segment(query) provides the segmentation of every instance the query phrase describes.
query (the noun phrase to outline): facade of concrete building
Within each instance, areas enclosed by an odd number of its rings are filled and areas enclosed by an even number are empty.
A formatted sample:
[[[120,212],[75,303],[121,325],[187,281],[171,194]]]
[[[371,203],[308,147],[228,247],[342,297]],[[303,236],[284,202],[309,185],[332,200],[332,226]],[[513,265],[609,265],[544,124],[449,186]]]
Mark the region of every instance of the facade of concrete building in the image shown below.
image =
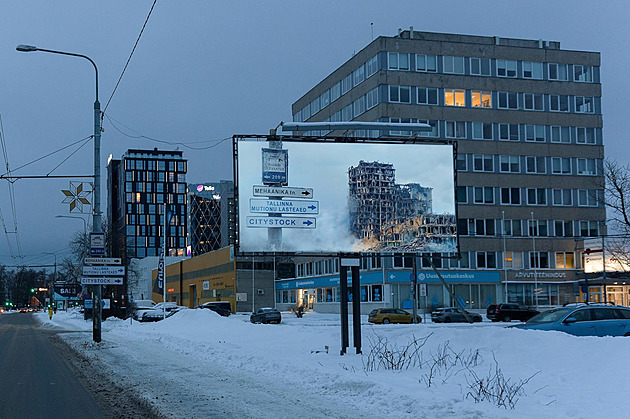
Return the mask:
[[[110,234],[110,256],[128,258],[140,258],[159,255],[162,244],[162,239],[166,234],[167,256],[182,256],[186,254],[187,214],[186,174],[187,170],[187,162],[183,157],[181,151],[166,151],[156,149],[149,150],[129,149],[119,160],[110,158],[108,162],[108,215]],[[170,215],[166,232],[164,231],[165,205],[166,213]]]
[[[482,308],[491,302],[506,301],[538,306],[551,306],[582,299],[580,280],[584,278],[580,241],[604,235],[606,216],[602,198],[604,148],[602,134],[600,54],[596,52],[562,50],[559,42],[420,32],[410,29],[393,36],[378,37],[319,83],[292,105],[293,120],[297,122],[321,121],[420,122],[431,124],[432,130],[418,136],[456,141],[457,147],[457,221],[461,258],[452,260],[453,254],[433,253],[419,256],[434,260],[449,282],[454,295],[471,308]],[[409,282],[396,282],[400,272],[409,272],[411,267],[405,255],[389,255],[374,267],[367,263],[364,272],[381,276],[382,296],[394,299],[383,303],[399,305],[409,298]],[[429,267],[421,263],[421,272],[429,286],[427,300],[451,304]],[[287,292],[309,290],[298,286],[305,278],[315,281],[337,273],[309,274],[299,267],[295,282]],[[351,135],[362,137],[405,137],[412,133],[401,131],[358,131]],[[342,135],[338,132],[310,131],[302,135]],[[602,289],[595,287],[590,292],[593,299],[602,298]],[[333,282],[311,288],[317,302],[318,288],[325,290]],[[321,291],[323,304],[334,296]]]
[[[188,236],[191,256],[197,256],[233,244],[235,236],[235,214],[234,183],[230,181],[223,181],[216,183],[188,184],[189,221],[189,232]]]

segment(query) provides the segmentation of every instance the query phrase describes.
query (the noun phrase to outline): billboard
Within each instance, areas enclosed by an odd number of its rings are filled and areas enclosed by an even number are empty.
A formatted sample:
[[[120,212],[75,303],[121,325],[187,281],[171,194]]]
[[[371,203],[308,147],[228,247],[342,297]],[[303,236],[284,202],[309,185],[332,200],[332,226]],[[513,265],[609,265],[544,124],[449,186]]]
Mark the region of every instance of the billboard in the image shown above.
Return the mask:
[[[273,253],[332,254],[350,252],[382,253],[399,252],[458,252],[456,225],[455,182],[454,162],[456,157],[455,143],[446,141],[392,141],[362,138],[234,136],[234,162],[238,233],[236,246],[239,253]]]

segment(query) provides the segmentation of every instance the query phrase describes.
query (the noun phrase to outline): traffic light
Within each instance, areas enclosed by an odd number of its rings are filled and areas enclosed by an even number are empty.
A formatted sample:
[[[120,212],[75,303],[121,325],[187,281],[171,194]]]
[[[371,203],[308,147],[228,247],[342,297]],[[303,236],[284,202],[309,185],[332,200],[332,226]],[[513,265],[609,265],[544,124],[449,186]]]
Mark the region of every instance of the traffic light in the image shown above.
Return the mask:
[[[31,288],[30,291],[32,293],[34,293],[38,290],[35,288]]]

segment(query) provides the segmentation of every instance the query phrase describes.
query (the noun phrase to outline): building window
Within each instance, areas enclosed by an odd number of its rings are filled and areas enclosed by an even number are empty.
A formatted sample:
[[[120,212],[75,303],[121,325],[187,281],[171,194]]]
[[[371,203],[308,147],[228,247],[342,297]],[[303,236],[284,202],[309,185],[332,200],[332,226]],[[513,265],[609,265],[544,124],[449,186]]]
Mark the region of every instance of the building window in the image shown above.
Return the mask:
[[[436,120],[421,120],[417,121],[420,123],[424,123],[430,125],[432,129],[431,131],[423,131],[419,133],[419,136],[424,137],[439,137],[438,126],[438,121]]]
[[[478,236],[495,236],[495,219],[478,219],[469,221],[474,222],[474,234]]]
[[[510,269],[522,269],[523,267],[522,252],[518,252],[506,251],[504,254],[504,267]]]
[[[520,192],[520,188],[501,188],[501,204],[514,205],[521,205]]]
[[[593,207],[597,206],[598,202],[597,193],[596,195],[596,190],[578,189],[578,206],[588,206]]]
[[[549,268],[549,252],[529,252],[530,256],[530,268],[539,268],[544,269]]]
[[[524,109],[527,110],[544,111],[543,102],[543,95],[541,94],[528,93],[524,93]]]
[[[493,204],[494,200],[493,187],[474,187],[474,203],[479,204]]]
[[[552,192],[553,206],[572,206],[572,189],[553,189]]]
[[[554,233],[556,237],[573,237],[573,221],[556,220],[554,223]]]
[[[552,169],[552,174],[571,174],[571,159],[569,158],[551,157]]]
[[[365,65],[366,69],[366,72],[365,77],[367,78],[374,74],[378,71],[378,58],[379,57],[375,56],[373,58],[367,61]]]
[[[548,236],[548,228],[547,220],[532,220],[528,220],[529,236],[532,237],[544,237]]]
[[[464,74],[464,57],[448,56],[443,56],[443,72],[453,74]]]
[[[434,88],[418,87],[417,90],[417,103],[424,105],[438,105],[438,89]]]
[[[556,269],[575,269],[575,265],[574,254],[573,252],[555,252],[556,264]]]
[[[463,186],[457,186],[456,193],[456,197],[457,203],[462,203],[464,204],[468,202],[467,195],[467,187]]]
[[[596,144],[595,135],[595,129],[593,128],[577,127],[576,129],[577,135],[576,139],[576,143],[581,144]]]
[[[493,155],[473,155],[473,171],[493,172]]]
[[[547,202],[546,197],[546,189],[542,188],[527,188],[527,205],[546,205]]]
[[[575,99],[575,111],[578,113],[594,113],[594,98],[590,97],[576,96]]]
[[[473,130],[473,139],[493,140],[493,130],[492,123],[472,122]]]
[[[550,95],[550,111],[559,112],[569,112],[569,96],[565,95]]]
[[[567,65],[563,64],[549,63],[548,66],[549,80],[553,80],[566,81],[568,80],[568,72]]]
[[[484,268],[491,269],[496,268],[496,252],[476,252],[477,268]]]
[[[514,156],[500,155],[500,171],[506,173],[520,173],[520,160],[519,156]]]
[[[393,70],[410,70],[409,63],[409,54],[406,54],[390,52],[388,55],[388,69]]]
[[[503,220],[503,234],[506,236],[517,237],[522,236],[521,220]]]
[[[574,82],[593,82],[593,66],[573,65],[574,73]]]
[[[471,75],[491,76],[490,59],[486,58],[482,58],[472,57],[470,60],[470,71]]]
[[[353,86],[352,77],[352,73],[350,73],[350,74],[341,80],[341,93],[342,95],[348,92]]]
[[[492,108],[492,97],[491,92],[487,91],[472,91],[471,97],[472,99],[472,106],[475,107]]]
[[[353,81],[355,87],[365,80],[365,70],[363,65],[359,67],[353,72]],[[407,71],[408,69],[408,58],[407,60]],[[322,103],[321,108],[324,108],[324,105]]]
[[[466,105],[465,100],[465,90],[457,89],[444,89],[444,102],[445,106],[454,106],[463,107]]]
[[[595,221],[579,221],[579,232],[581,237],[595,237],[599,236],[599,222]]]
[[[545,142],[545,126],[541,125],[525,125],[525,141],[536,142]]]
[[[539,62],[523,62],[522,65],[523,78],[532,79],[543,79],[543,64]]]
[[[366,108],[369,109],[373,108],[375,106],[379,103],[378,100],[378,88],[375,88],[367,93],[365,97],[366,97]]]
[[[389,101],[396,103],[411,103],[411,86],[401,86],[389,85]]]
[[[508,141],[519,141],[519,124],[499,124],[499,140]]]
[[[516,92],[497,92],[498,100],[498,108],[503,109],[518,109],[518,96]]]
[[[456,170],[459,171],[467,171],[467,155],[465,154],[458,154],[456,160]]]
[[[416,54],[416,71],[423,72],[437,72],[437,56],[432,55]]]
[[[446,131],[446,138],[466,138],[466,123],[463,121],[445,121]]]
[[[595,159],[577,158],[577,175],[597,175],[597,160]]]
[[[562,126],[551,126],[551,142],[560,143],[570,143],[571,141],[570,131],[570,127]]]
[[[513,78],[517,77],[517,61],[511,60],[496,60],[497,70],[497,77],[509,77]]]

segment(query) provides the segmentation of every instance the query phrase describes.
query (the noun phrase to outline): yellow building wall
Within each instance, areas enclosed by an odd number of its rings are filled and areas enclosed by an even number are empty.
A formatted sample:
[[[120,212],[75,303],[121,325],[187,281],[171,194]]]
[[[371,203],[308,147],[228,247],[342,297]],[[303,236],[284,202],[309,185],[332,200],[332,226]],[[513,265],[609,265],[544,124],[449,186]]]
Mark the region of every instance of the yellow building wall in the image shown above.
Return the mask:
[[[166,266],[166,301],[173,301],[188,307],[193,308],[207,301],[229,301],[233,313],[236,308],[236,268],[233,247],[230,246]],[[163,301],[163,295],[153,292],[153,301]],[[152,280],[155,281],[157,276],[157,268],[152,273]]]

